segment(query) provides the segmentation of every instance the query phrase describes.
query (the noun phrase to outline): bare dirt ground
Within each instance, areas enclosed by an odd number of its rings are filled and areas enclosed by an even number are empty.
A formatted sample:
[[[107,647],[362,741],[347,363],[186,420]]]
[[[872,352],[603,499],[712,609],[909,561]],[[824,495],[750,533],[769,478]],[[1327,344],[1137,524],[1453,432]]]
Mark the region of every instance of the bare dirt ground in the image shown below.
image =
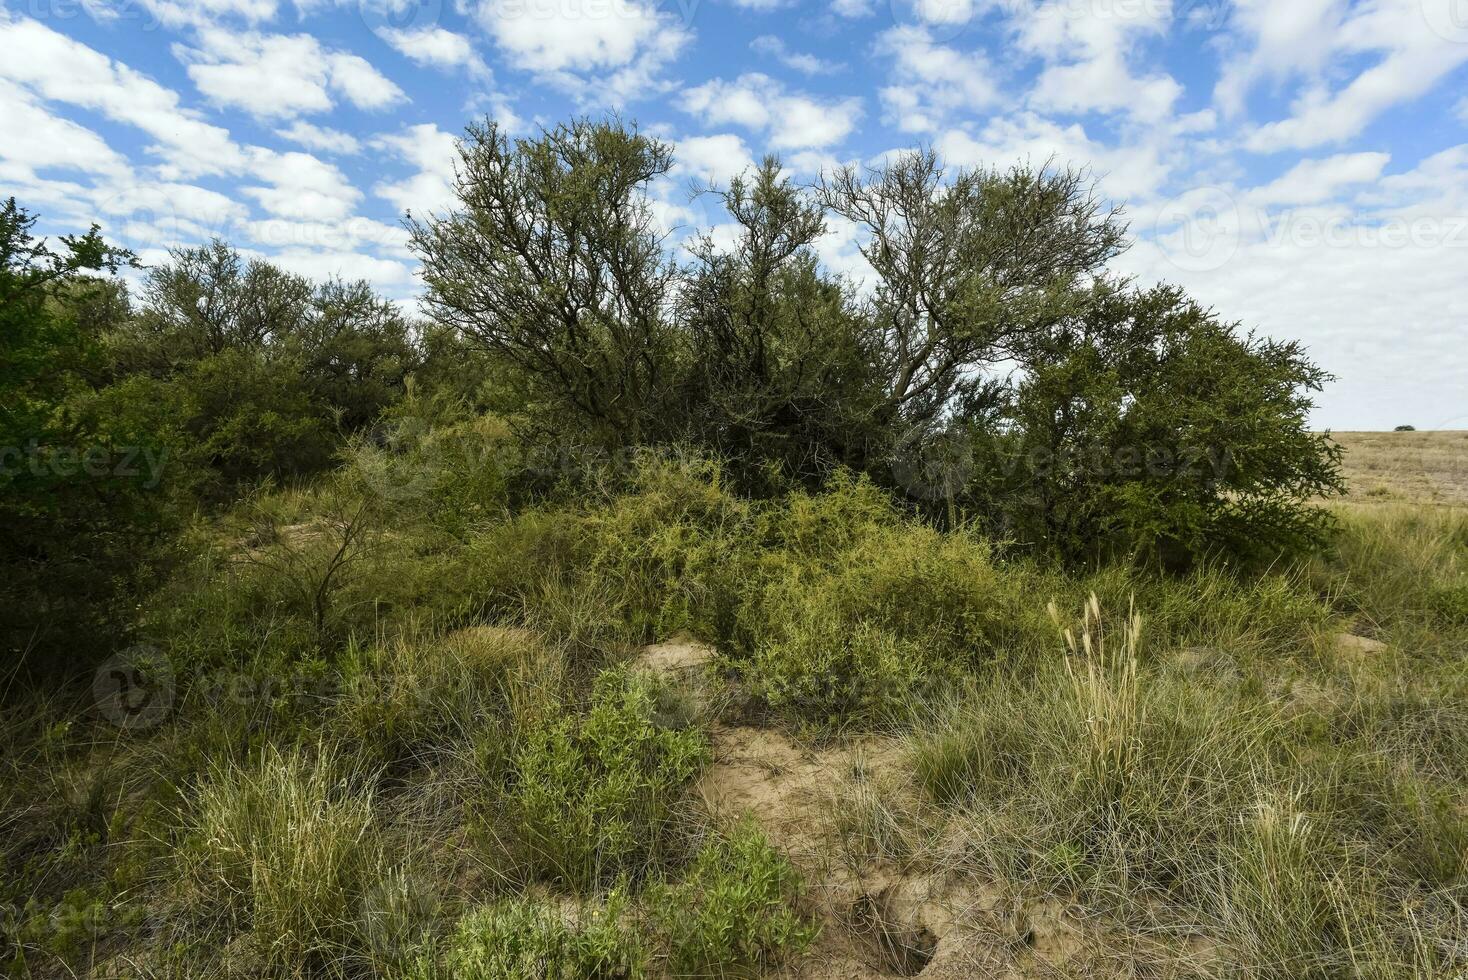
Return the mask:
[[[714,759],[695,791],[718,822],[752,818],[800,870],[822,932],[810,952],[779,975],[795,980],[869,980],[916,976],[931,980],[1117,976],[1139,951],[1073,916],[1060,905],[1029,903],[956,869],[939,854],[921,853],[905,863],[853,853],[840,828],[857,820],[863,782],[881,779],[908,781],[902,741],[873,735],[833,745],[813,745],[775,728],[713,723],[711,727]],[[690,639],[676,638],[644,649],[637,663],[693,690],[709,682],[707,668],[714,651]],[[1166,954],[1146,957],[1167,977]]]
[[[1450,431],[1392,432],[1337,432],[1332,435],[1345,449],[1344,468],[1349,490],[1347,500],[1353,503],[1423,503],[1443,505],[1468,505],[1468,430]]]

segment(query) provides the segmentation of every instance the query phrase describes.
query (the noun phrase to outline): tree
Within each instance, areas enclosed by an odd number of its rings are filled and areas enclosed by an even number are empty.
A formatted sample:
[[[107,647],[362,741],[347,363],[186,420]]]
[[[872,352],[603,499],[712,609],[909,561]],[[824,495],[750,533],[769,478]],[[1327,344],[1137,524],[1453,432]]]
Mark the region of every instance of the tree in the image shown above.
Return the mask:
[[[1126,283],[1102,282],[1093,287],[1084,315],[1057,326],[1046,340],[1024,351],[1022,380],[1008,394],[1003,424],[980,434],[984,469],[1010,476],[968,496],[973,511],[999,518],[1007,534],[1026,545],[1072,562],[1135,555],[1177,567],[1211,554],[1264,558],[1317,545],[1330,527],[1330,517],[1312,501],[1342,491],[1339,446],[1309,428],[1310,393],[1320,389],[1330,376],[1309,361],[1299,344],[1243,335],[1170,285],[1139,291]]]
[[[115,631],[105,628],[144,556],[169,526],[169,493],[162,474],[175,440],[156,402],[136,390],[104,387],[110,377],[102,338],[128,311],[125,290],[95,274],[109,275],[135,263],[130,252],[105,243],[95,225],[85,235],[61,237],[58,248],[32,232],[37,219],[11,199],[0,206],[0,419],[0,644],[36,669],[68,664],[80,638],[83,650],[105,650]]]
[[[683,395],[690,439],[733,461],[747,478],[773,462],[789,477],[816,480],[838,464],[865,466],[873,409],[880,397],[880,379],[874,372],[865,321],[857,313],[843,284],[823,277],[812,245],[826,230],[822,209],[785,176],[772,156],[750,175],[734,177],[726,191],[715,192],[734,221],[738,238],[725,250],[706,233],[689,247],[695,261],[682,275],[678,314],[691,350]]]
[[[922,431],[937,424],[982,389],[986,370],[1021,353],[1056,324],[1075,313],[1083,288],[1123,247],[1125,230],[1116,211],[1106,211],[1088,191],[1081,172],[1016,167],[1008,171],[965,170],[949,176],[933,151],[912,151],[865,173],[850,165],[824,176],[817,190],[823,205],[861,228],[868,237],[861,250],[877,277],[869,314],[878,335],[879,372],[885,380],[883,420]]]
[[[1212,552],[1260,553],[1318,542],[1329,520],[1310,500],[1340,490],[1338,449],[1307,429],[1311,396],[1327,379],[1298,346],[1241,335],[1171,286],[1144,291],[1107,271],[1127,240],[1119,212],[1100,203],[1082,172],[1045,167],[947,172],[932,151],[900,154],[879,169],[838,168],[809,190],[791,182],[772,158],[717,192],[735,233],[727,247],[707,235],[692,240],[692,263],[674,268],[647,205],[648,186],[672,166],[668,148],[617,123],[579,121],[513,143],[492,124],[469,129],[456,186],[460,206],[447,216],[410,224],[437,323],[494,356],[528,390],[519,407],[551,428],[575,427],[607,447],[688,441],[726,459],[747,490],[769,489],[767,474],[817,483],[839,465],[863,471],[933,512],[956,521],[960,507],[1037,551],[1071,561],[1125,552],[1181,563]],[[832,213],[858,226],[873,280],[866,294],[823,272],[813,249]]]
[[[457,209],[447,215],[409,222],[413,248],[421,260],[427,293],[423,303],[431,316],[514,365],[531,401],[542,403],[557,428],[576,422],[591,438],[606,446],[637,445],[653,434],[678,358],[675,333],[666,315],[674,269],[644,193],[650,181],[667,173],[671,159],[668,146],[619,124],[577,120],[513,143],[494,123],[470,126],[460,148],[461,165],[456,176]]]
[[[329,466],[344,436],[366,428],[403,393],[406,377],[422,360],[408,323],[396,305],[376,295],[368,283],[337,280],[315,283],[257,258],[247,262],[232,247],[217,241],[205,246],[173,250],[169,261],[150,271],[144,288],[144,307],[113,340],[120,372],[145,374],[170,384],[182,427],[191,434],[194,459],[209,474],[207,495],[223,499],[240,483],[319,472]]]

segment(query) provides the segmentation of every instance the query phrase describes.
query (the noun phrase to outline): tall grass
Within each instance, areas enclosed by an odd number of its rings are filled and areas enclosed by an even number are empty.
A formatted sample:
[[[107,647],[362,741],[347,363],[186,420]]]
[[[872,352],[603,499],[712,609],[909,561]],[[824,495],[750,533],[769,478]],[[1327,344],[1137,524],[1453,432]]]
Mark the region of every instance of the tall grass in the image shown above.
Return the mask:
[[[178,857],[180,879],[203,937],[248,956],[262,974],[290,975],[304,968],[313,972],[350,973],[388,953],[380,940],[410,933],[412,924],[399,921],[424,904],[400,900],[415,880],[402,870],[413,854],[406,841],[390,841],[378,818],[371,776],[329,750],[281,752],[270,748],[253,766],[218,770],[201,788],[191,813],[185,815],[185,833]]]

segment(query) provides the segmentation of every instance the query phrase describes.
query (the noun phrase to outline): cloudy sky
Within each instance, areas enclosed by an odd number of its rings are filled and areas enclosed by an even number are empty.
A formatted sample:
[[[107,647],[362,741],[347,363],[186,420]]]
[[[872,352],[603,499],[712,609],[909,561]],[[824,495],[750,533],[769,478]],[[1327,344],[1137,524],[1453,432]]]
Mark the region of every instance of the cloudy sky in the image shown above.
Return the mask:
[[[1090,168],[1104,196],[1125,205],[1137,242],[1116,267],[1142,281],[1179,281],[1230,319],[1272,335],[1301,338],[1340,380],[1322,397],[1317,423],[1335,428],[1468,427],[1468,0],[433,0],[4,0],[0,12],[0,193],[41,214],[46,232],[76,231],[92,221],[154,262],[171,246],[221,237],[305,274],[363,277],[410,303],[417,287],[400,217],[446,207],[455,136],[469,119],[491,116],[518,133],[577,114],[616,111],[676,145],[677,171],[653,192],[674,237],[725,220],[692,186],[723,179],[771,151],[804,179],[839,161],[875,162],[894,148],[931,144],[955,167],[1053,159]],[[861,275],[852,232],[834,226],[821,251],[832,270]]]

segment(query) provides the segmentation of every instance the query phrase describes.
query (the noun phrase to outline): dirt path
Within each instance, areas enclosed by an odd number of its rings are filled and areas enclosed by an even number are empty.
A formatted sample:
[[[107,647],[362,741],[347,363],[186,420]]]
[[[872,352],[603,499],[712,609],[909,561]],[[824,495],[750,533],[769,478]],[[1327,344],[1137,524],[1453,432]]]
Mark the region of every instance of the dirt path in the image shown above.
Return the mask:
[[[811,953],[779,975],[808,980],[864,980],[908,976],[940,980],[1079,975],[1053,970],[1044,964],[1064,964],[1080,950],[1081,932],[1057,910],[1038,913],[1009,906],[998,889],[984,889],[961,876],[844,856],[836,816],[847,803],[841,788],[870,775],[900,773],[903,748],[896,740],[874,737],[830,747],[812,747],[774,728],[716,724],[710,727],[714,759],[695,789],[716,819],[734,821],[750,815],[800,870],[824,928]],[[699,685],[714,651],[691,640],[677,638],[644,649],[638,665],[666,675],[679,684]]]

